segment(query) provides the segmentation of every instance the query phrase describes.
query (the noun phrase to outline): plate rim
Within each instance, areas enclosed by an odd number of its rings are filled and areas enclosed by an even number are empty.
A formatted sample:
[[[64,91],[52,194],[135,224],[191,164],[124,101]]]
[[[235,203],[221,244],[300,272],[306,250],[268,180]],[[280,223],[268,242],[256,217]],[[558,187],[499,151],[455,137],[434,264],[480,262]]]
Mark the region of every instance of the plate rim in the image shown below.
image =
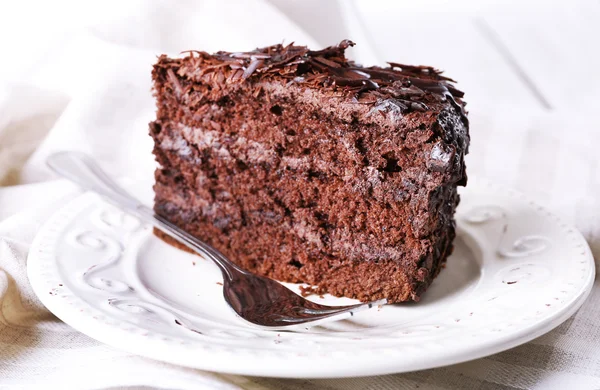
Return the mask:
[[[148,343],[148,338],[142,338],[139,332],[132,332],[136,327],[128,323],[127,329],[112,323],[110,318],[105,319],[95,315],[87,316],[85,309],[83,315],[77,310],[72,310],[73,305],[91,309],[103,316],[99,310],[88,304],[67,288],[62,287],[57,294],[48,294],[47,271],[39,272],[50,254],[46,250],[44,243],[58,233],[57,224],[60,219],[67,220],[69,214],[77,215],[75,205],[89,203],[96,197],[89,193],[85,193],[71,200],[52,215],[39,230],[31,245],[27,258],[27,272],[32,288],[44,306],[60,319],[75,329],[107,345],[149,358],[187,367],[229,374],[287,378],[335,378],[380,375],[415,371],[440,367],[474,360],[510,349],[530,341],[554,329],[566,320],[578,310],[590,294],[595,278],[595,264],[588,243],[576,228],[525,195],[515,190],[502,188],[482,179],[474,180],[470,178],[470,184],[483,185],[511,198],[517,197],[544,212],[562,226],[572,230],[585,245],[585,255],[590,267],[589,273],[576,294],[556,312],[549,316],[540,319],[520,329],[517,333],[500,334],[493,338],[489,338],[478,344],[476,348],[468,348],[460,352],[431,357],[408,365],[394,365],[392,359],[378,359],[372,364],[366,364],[361,368],[343,369],[333,369],[333,367],[322,367],[326,359],[342,357],[324,354],[316,359],[314,354],[302,354],[295,357],[305,361],[301,369],[293,368],[294,364],[278,365],[275,371],[266,364],[233,364],[226,366],[210,356],[215,353],[224,353],[243,363],[248,347],[225,348],[220,345],[216,348],[203,341],[195,343],[184,342],[176,345],[182,353],[189,344],[203,348],[205,353],[204,360],[199,352],[198,359],[191,365],[186,353],[177,356],[173,351],[166,353],[156,353],[155,348],[175,350],[173,342],[177,343],[179,339],[171,337],[158,337],[154,343]],[[267,351],[276,359],[289,356],[289,352]],[[369,356],[369,363],[374,358]]]

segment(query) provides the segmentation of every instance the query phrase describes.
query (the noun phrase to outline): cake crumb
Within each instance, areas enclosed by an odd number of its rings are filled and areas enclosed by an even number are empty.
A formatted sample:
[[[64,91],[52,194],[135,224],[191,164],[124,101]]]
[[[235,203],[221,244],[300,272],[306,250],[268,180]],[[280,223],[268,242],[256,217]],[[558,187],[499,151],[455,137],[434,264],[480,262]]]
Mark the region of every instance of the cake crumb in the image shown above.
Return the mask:
[[[223,286],[223,283],[221,282],[216,282],[217,285]]]
[[[306,287],[305,286],[301,286],[299,287],[301,296],[305,297],[319,293],[318,292],[318,287],[314,286],[310,286]],[[324,297],[322,295],[318,295],[322,298]]]
[[[192,265],[195,266],[196,264],[196,262],[194,261],[192,261]]]

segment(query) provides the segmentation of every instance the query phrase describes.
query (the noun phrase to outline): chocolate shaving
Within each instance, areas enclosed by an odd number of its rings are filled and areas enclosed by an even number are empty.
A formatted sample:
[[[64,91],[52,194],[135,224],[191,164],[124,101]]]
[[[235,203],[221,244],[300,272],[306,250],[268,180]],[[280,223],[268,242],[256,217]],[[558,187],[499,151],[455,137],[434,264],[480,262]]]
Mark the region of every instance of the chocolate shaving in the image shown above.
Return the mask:
[[[409,104],[409,106],[412,110],[417,111],[423,112],[428,110],[428,108],[425,104],[418,102],[408,102]]]
[[[242,69],[235,69],[230,75],[228,79],[227,78],[227,83],[234,83],[241,79],[242,79],[244,72]]]
[[[186,50],[181,52],[180,53],[180,54],[184,54],[187,53],[191,55],[189,56],[195,57],[192,55],[197,54],[201,58],[210,58],[210,54],[204,51],[192,50]]]
[[[331,61],[323,57],[315,57],[314,60],[323,64],[330,67],[335,68],[340,68],[341,66],[340,64],[333,61]]]
[[[398,68],[402,71],[408,73],[412,73],[417,77],[424,74],[431,75],[433,78],[442,80],[451,81],[455,81],[451,79],[440,75],[443,73],[443,72],[434,68],[430,66],[425,66],[421,65],[417,66],[402,64],[394,62],[387,62],[392,69]]]
[[[243,74],[242,79],[245,80],[252,75],[253,72],[265,62],[261,59],[253,59],[249,66],[246,69]]]
[[[174,86],[174,91],[177,98],[178,99],[180,99],[183,92],[183,89],[179,81],[174,73],[172,69],[167,69],[167,74],[170,80]]]
[[[334,83],[339,86],[359,87],[361,91],[374,90],[379,88],[378,84],[373,81],[369,79],[364,79],[342,78],[333,78]]]
[[[313,57],[322,56],[328,57],[331,56],[335,56],[344,57],[344,51],[349,47],[355,46],[355,43],[347,39],[342,41],[338,45],[329,47],[318,51],[308,51],[308,55]]]
[[[269,59],[270,57],[269,55],[265,55],[260,53],[261,52],[254,51],[256,52],[240,53],[233,53],[229,54],[229,56],[234,58],[249,59]]]
[[[332,96],[355,96],[362,105],[366,102],[377,102],[387,99],[397,99],[408,111],[427,111],[429,102],[442,102],[450,96],[464,115],[464,102],[455,100],[462,98],[464,94],[453,85],[453,80],[442,75],[441,71],[429,66],[421,66],[407,65],[395,62],[388,62],[389,67],[362,67],[345,58],[345,50],[355,44],[349,40],[344,40],[338,44],[314,52],[303,46],[296,46],[292,43],[285,46],[281,44],[256,49],[245,53],[241,52],[230,53],[221,51],[211,55],[203,51],[190,50],[187,57],[178,59],[169,59],[164,56],[157,66],[166,67],[174,63],[180,66],[173,67],[181,78],[191,77],[198,78],[208,77],[214,81],[231,83],[252,82],[274,78],[287,79],[289,84],[296,83],[307,87],[332,89]],[[175,87],[178,97],[184,92],[169,66],[169,77]],[[361,99],[362,94],[371,95],[368,99]],[[256,95],[260,94],[260,89],[256,89]]]

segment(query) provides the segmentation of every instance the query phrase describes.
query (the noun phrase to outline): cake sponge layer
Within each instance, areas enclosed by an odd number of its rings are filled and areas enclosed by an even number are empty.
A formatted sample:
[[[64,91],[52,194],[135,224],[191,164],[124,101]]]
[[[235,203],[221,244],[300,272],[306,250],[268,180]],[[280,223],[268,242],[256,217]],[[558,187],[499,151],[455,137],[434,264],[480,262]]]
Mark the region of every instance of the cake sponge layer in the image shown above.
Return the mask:
[[[340,69],[359,69],[343,57],[344,44],[315,53],[296,47],[275,46],[248,53],[193,54],[180,60],[161,57],[153,72],[158,106],[157,119],[150,126],[157,158],[155,212],[215,247],[239,265],[255,273],[290,282],[304,282],[317,286],[317,292],[368,300],[386,298],[391,302],[418,300],[451,252],[455,234],[453,215],[459,200],[455,187],[465,182],[464,157],[468,144],[468,126],[458,92],[432,68],[362,68],[354,72],[361,77],[347,81]],[[310,67],[311,60],[326,67]],[[245,70],[238,79],[232,80],[240,69]]]

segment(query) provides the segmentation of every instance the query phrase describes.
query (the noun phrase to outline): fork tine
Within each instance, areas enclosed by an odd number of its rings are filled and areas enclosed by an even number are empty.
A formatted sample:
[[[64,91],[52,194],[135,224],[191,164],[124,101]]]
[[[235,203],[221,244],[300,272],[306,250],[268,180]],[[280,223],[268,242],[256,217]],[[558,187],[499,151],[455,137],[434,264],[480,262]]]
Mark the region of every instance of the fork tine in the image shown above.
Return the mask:
[[[354,305],[346,306],[337,306],[339,307],[332,306],[324,306],[318,309],[314,309],[306,307],[301,308],[301,311],[307,314],[314,315],[322,315],[331,314],[339,312],[350,311],[357,309],[365,305],[371,305],[371,303],[363,303]],[[373,306],[368,306],[371,307]]]
[[[367,310],[377,305],[383,305],[387,303],[386,299],[379,300],[367,303],[363,303],[355,305],[347,306],[332,307],[330,306],[325,309],[318,310],[307,308],[302,308],[304,313],[309,314],[310,317],[293,318],[289,317],[281,316],[280,320],[289,323],[311,323],[315,321],[319,321],[334,317],[342,314],[349,313],[351,316],[360,311]]]
[[[386,298],[381,300],[375,301],[367,303],[360,304],[336,311],[330,311],[328,310],[323,312],[323,315],[318,317],[325,318],[330,317],[340,314],[349,313],[352,317],[356,313],[362,311],[367,310],[377,305],[383,305],[387,303]],[[319,318],[314,318],[317,319]]]

